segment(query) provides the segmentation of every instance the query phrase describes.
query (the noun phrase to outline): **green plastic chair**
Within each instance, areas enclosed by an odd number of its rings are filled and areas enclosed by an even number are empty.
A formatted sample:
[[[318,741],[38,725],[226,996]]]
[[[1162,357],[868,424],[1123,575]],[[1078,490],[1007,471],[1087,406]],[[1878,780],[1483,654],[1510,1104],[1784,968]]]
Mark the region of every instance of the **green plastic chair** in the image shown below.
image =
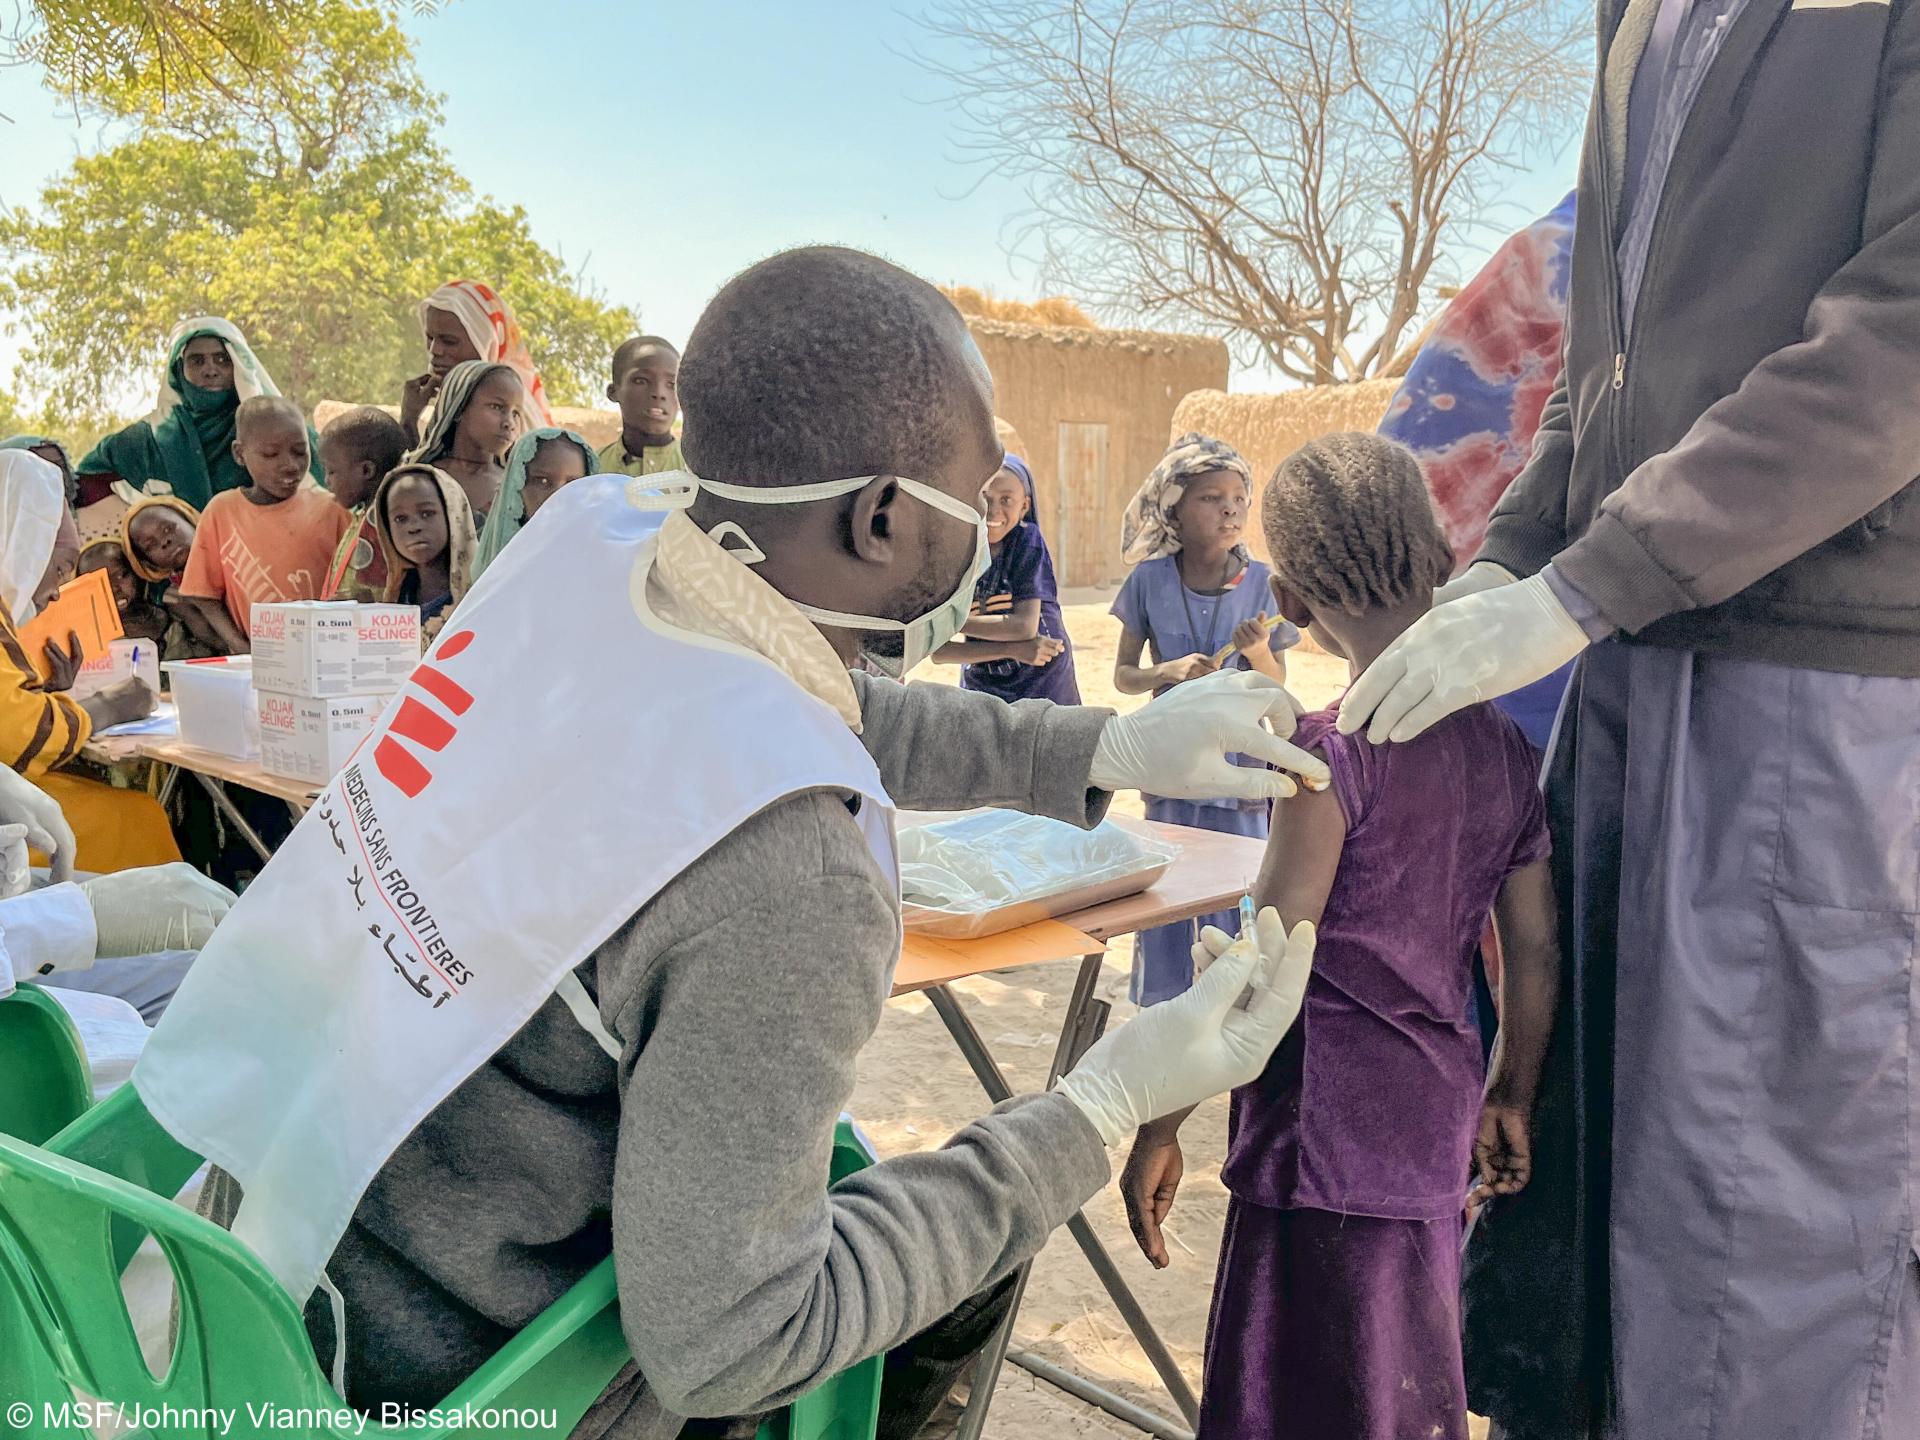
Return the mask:
[[[201,1161],[160,1129],[129,1085],[82,1116],[42,1149],[0,1137],[0,1407],[28,1404],[41,1435],[87,1434],[42,1421],[78,1394],[157,1414],[206,1416],[267,1404],[317,1416],[312,1428],[272,1431],[287,1440],[327,1440],[354,1432],[352,1419],[318,1366],[298,1306],[250,1251],[226,1231],[164,1198],[179,1192]],[[386,1427],[370,1421],[362,1434],[426,1439],[524,1440],[530,1430],[510,1416],[498,1427],[460,1422],[490,1411],[553,1411],[558,1436],[567,1434],[628,1359],[610,1257],[513,1339],[436,1408],[454,1419]],[[763,1425],[760,1440],[872,1440],[877,1422],[882,1361],[873,1359],[827,1382]],[[165,1377],[153,1377],[140,1351],[119,1285],[120,1273],[150,1233],[173,1269],[179,1314],[174,1355]],[[848,1123],[835,1136],[834,1180],[872,1161]],[[157,1440],[212,1440],[218,1423],[143,1431]]]
[[[81,1038],[69,1014],[50,996],[33,984],[23,984],[0,1000],[0,1133],[37,1146],[64,1128],[92,1104],[92,1085]]]

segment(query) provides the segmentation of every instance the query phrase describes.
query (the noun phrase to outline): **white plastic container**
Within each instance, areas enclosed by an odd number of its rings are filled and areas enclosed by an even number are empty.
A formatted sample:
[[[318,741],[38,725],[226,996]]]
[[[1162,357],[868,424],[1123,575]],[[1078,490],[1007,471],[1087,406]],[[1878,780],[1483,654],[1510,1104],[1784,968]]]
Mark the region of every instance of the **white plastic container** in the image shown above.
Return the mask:
[[[262,766],[268,773],[320,787],[336,775],[380,716],[386,696],[358,696],[323,698],[292,695],[256,690]]]
[[[138,677],[157,695],[160,689],[160,645],[153,640],[121,638],[110,642],[107,653],[87,661],[76,673],[70,693],[75,700],[83,700],[129,678]]]
[[[163,664],[178,712],[180,739],[184,744],[242,760],[258,760],[260,752],[260,737],[253,686],[253,664],[251,656],[168,662]]]

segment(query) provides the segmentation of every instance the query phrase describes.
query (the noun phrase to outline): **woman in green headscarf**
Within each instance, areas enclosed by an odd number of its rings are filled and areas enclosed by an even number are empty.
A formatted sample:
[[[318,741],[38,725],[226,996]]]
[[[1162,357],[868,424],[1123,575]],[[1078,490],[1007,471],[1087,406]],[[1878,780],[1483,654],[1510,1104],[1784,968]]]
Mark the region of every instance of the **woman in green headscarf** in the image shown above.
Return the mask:
[[[248,484],[248,476],[233,454],[235,412],[243,399],[280,393],[238,329],[224,318],[202,316],[180,321],[171,334],[156,407],[148,417],[104,438],[76,467],[83,505],[108,492],[115,479],[125,480],[138,491],[159,480],[174,496],[202,509],[214,494]],[[309,426],[313,475],[319,480],[318,442]]]

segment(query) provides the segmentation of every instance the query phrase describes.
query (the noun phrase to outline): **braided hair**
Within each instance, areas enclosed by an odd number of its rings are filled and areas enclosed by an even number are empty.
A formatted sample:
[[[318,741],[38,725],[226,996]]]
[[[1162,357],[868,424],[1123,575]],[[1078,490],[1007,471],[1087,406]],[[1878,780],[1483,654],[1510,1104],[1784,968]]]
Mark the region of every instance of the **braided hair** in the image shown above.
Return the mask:
[[[1454,555],[1439,526],[1418,461],[1405,447],[1372,433],[1346,431],[1309,442],[1280,465],[1264,491],[1262,521],[1273,568],[1280,581],[1316,607],[1355,615],[1423,600],[1453,572]]]

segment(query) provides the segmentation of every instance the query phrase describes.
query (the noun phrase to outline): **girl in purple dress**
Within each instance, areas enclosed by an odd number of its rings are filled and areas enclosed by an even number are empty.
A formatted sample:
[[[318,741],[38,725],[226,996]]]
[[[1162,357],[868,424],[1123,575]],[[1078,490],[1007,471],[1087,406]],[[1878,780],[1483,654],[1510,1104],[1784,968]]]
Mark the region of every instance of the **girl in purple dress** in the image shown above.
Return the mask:
[[[1038,525],[1032,476],[1024,461],[1009,454],[981,492],[991,550],[991,562],[976,584],[972,615],[959,636],[934,654],[936,662],[962,665],[962,687],[992,694],[1009,702],[1037,698],[1063,704],[1081,704],[1070,639],[1061,614],[1050,551]]]
[[[1241,541],[1251,501],[1251,471],[1245,459],[1221,441],[1190,433],[1177,440],[1131,501],[1123,525],[1123,558],[1134,567],[1111,607],[1124,629],[1116,654],[1115,687],[1123,694],[1160,694],[1180,683],[1226,668],[1255,669],[1284,682],[1284,649],[1298,642],[1299,632],[1273,615],[1269,567],[1251,558]],[[1199,927],[1209,924],[1231,931],[1238,925],[1229,912],[1142,932],[1135,938],[1131,996],[1136,1005],[1155,1005],[1183,993],[1193,982],[1191,951]],[[1267,804],[1230,800],[1193,802],[1146,796],[1148,819],[1249,836],[1267,835]],[[1141,664],[1143,649],[1150,653],[1151,663]]]
[[[1231,1197],[1209,1328],[1198,1440],[1299,1435],[1306,1440],[1466,1440],[1459,1295],[1463,1206],[1518,1192],[1530,1178],[1530,1119],[1559,984],[1556,923],[1537,756],[1514,722],[1490,705],[1457,712],[1413,742],[1377,748],[1336,731],[1337,706],[1303,719],[1294,739],[1328,761],[1332,788],[1279,802],[1255,901],[1319,926],[1319,948],[1301,1017],[1260,1080],[1234,1095],[1224,1180]],[[1423,613],[1453,565],[1415,459],[1404,449],[1375,435],[1334,435],[1308,445],[1282,465],[1263,497],[1277,608],[1358,673]],[[1137,1239],[1156,1268],[1169,1263],[1162,1232],[1183,1172],[1177,1117],[1143,1128],[1121,1183]],[[1481,1043],[1468,1011],[1472,961],[1490,912],[1506,946],[1499,1045],[1484,1084]],[[1196,960],[1225,951],[1226,934],[1206,934]]]

